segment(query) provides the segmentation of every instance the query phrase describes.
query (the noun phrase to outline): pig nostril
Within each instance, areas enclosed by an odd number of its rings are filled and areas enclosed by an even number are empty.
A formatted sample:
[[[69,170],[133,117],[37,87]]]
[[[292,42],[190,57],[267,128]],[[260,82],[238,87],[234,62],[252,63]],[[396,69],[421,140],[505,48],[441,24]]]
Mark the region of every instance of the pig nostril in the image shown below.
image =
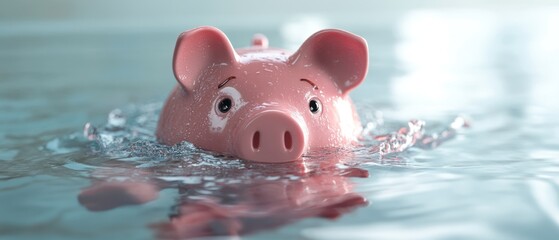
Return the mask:
[[[253,136],[252,141],[252,146],[254,150],[258,150],[260,142],[260,135],[259,131],[256,131]]]
[[[284,145],[287,150],[291,150],[292,146],[292,137],[289,131],[286,131],[284,134]]]

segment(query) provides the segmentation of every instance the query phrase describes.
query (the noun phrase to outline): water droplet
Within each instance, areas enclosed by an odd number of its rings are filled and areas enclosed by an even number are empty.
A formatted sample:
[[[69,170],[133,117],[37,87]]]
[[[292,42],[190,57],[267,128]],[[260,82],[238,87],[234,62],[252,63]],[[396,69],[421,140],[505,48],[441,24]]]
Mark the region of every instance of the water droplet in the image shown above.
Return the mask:
[[[120,109],[114,109],[109,113],[107,123],[107,128],[112,130],[116,130],[124,128],[126,121],[126,119],[123,113]]]
[[[455,120],[451,123],[450,127],[453,129],[468,128],[470,125],[470,121],[466,120],[466,118],[462,116],[459,116],[454,119]]]
[[[97,130],[91,123],[87,122],[84,126],[83,133],[84,137],[89,140],[95,140],[97,136]]]

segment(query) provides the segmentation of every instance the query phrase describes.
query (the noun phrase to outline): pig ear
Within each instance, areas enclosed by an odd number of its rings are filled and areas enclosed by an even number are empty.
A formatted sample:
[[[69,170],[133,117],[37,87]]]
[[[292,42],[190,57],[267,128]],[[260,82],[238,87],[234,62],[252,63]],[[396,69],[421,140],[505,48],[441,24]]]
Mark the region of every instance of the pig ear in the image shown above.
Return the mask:
[[[213,66],[224,65],[229,65],[236,64],[238,57],[226,35],[218,29],[213,27],[201,27],[183,33],[178,37],[173,58],[173,69],[175,77],[179,83],[186,91],[191,91],[196,82],[199,75],[206,69]]]
[[[308,38],[299,49],[288,60],[292,65],[307,66],[317,66],[331,76],[336,85],[344,95],[360,84],[364,79],[366,75],[368,66],[368,50],[367,43],[362,37],[340,30],[329,29],[320,31]]]

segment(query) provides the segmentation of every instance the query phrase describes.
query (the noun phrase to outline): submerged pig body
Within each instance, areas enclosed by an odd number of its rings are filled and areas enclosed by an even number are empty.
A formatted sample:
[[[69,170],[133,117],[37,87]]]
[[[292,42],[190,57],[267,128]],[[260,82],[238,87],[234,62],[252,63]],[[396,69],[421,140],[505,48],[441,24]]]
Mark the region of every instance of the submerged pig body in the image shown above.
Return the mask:
[[[190,142],[199,148],[239,157],[243,159],[262,162],[285,162],[297,160],[306,152],[323,148],[347,147],[355,141],[361,129],[361,125],[348,93],[363,81],[367,71],[368,59],[366,42],[358,36],[339,30],[324,30],[313,35],[293,54],[280,49],[267,48],[267,40],[262,36],[255,36],[252,47],[235,50],[225,35],[214,27],[201,27],[179,35],[174,55],[173,70],[178,83],[168,98],[161,112],[156,135],[162,143],[171,145],[184,141]]]

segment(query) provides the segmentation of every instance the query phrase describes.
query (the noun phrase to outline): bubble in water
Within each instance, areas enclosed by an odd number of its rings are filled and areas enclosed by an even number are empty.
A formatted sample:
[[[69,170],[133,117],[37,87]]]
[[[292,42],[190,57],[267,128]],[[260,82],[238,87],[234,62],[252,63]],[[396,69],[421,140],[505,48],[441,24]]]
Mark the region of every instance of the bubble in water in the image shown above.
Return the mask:
[[[116,130],[121,129],[125,126],[126,122],[126,119],[121,109],[114,109],[109,113],[107,123],[107,128],[112,130]]]
[[[457,129],[466,128],[470,127],[470,121],[466,119],[466,118],[462,116],[459,116],[454,119],[454,120],[450,125],[451,128],[453,129]]]

